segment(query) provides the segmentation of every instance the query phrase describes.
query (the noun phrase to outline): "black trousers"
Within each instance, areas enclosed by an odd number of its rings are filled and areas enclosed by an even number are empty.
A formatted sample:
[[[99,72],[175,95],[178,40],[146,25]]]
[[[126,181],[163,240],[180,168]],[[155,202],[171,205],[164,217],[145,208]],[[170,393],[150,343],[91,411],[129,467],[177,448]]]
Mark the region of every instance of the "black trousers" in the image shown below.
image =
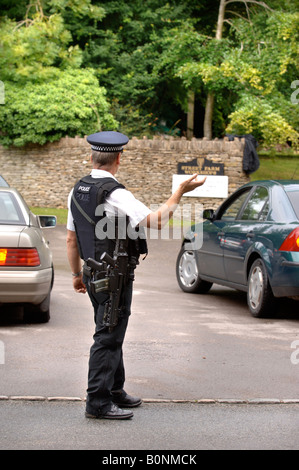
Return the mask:
[[[104,412],[111,406],[111,392],[123,390],[125,381],[125,373],[122,348],[125,335],[131,310],[133,281],[129,280],[123,291],[123,307],[117,324],[113,331],[109,332],[108,328],[103,325],[103,319],[105,304],[109,297],[107,293],[92,294],[89,284],[89,279],[85,277],[84,281],[91,301],[94,308],[95,329],[94,342],[90,350],[87,397],[86,410],[91,413],[95,413],[99,411]]]

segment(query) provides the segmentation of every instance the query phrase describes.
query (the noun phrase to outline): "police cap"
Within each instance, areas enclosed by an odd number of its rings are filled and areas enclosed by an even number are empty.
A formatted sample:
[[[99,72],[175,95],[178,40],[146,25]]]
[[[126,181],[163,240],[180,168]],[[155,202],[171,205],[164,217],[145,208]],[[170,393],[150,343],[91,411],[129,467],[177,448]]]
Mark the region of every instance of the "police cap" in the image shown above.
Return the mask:
[[[121,133],[113,131],[105,131],[92,134],[87,137],[87,141],[91,146],[92,150],[95,150],[101,152],[121,152],[123,149],[123,145],[126,145],[128,143],[129,139],[127,136]]]

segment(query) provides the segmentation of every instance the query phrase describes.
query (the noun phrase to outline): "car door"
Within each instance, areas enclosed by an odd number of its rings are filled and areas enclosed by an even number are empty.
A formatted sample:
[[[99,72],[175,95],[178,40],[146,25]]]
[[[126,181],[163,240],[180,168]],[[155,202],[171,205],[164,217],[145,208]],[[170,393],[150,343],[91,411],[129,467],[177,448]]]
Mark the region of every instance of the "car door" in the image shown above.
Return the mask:
[[[244,262],[246,254],[252,245],[257,240],[259,233],[263,232],[265,223],[269,210],[269,197],[268,188],[261,186],[257,186],[250,194],[250,195],[244,203],[234,221],[229,221],[224,228],[223,244],[224,266],[226,278],[227,280],[236,284],[246,285],[246,271],[244,267]]]
[[[225,274],[224,270],[223,257],[223,249],[219,241],[219,232],[222,232],[222,221],[205,221],[203,228],[203,243],[201,249],[197,252],[198,260],[198,264],[199,274],[207,275],[217,279],[224,279]]]
[[[203,234],[203,243],[202,247],[198,252],[198,259],[199,273],[205,275],[210,276],[216,279],[226,279],[226,276],[224,264],[224,239],[226,226],[230,221],[234,221],[245,201],[251,189],[250,187],[235,194],[224,203],[216,214],[215,220],[204,221]]]

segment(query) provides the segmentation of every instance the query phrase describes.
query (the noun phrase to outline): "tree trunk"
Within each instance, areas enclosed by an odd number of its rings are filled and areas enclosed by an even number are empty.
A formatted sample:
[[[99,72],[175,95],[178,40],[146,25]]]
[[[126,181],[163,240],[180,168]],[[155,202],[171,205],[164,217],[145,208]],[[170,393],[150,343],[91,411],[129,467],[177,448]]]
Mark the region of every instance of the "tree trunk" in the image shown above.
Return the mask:
[[[207,97],[205,112],[204,125],[204,137],[207,137],[210,141],[212,138],[212,130],[213,114],[214,98],[214,94],[209,93]],[[225,12],[226,0],[220,0],[219,10],[218,17],[216,35],[216,40],[221,40],[222,38],[223,25]]]
[[[189,94],[188,103],[187,123],[187,138],[190,139],[193,137],[194,133],[194,106],[195,96],[194,92],[190,92]]]
[[[226,0],[220,0],[220,3],[218,17],[216,35],[216,39],[220,40],[222,37],[223,25],[225,12]]]
[[[212,140],[212,128],[213,114],[214,96],[213,94],[209,93],[207,97],[206,105],[205,109],[204,128],[204,137],[209,138],[207,139]]]

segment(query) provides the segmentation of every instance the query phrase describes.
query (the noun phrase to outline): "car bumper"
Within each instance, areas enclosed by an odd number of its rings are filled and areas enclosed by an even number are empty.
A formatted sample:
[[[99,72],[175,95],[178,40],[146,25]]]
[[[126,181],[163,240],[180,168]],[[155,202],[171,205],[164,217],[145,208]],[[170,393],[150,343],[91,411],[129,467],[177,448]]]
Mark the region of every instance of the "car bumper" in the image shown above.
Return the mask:
[[[42,302],[48,294],[51,288],[52,272],[52,267],[37,271],[0,271],[0,303],[27,303],[38,304]]]
[[[299,253],[284,253],[283,257],[278,264],[277,270],[272,283],[272,288],[274,296],[279,297],[290,297],[299,296]]]

